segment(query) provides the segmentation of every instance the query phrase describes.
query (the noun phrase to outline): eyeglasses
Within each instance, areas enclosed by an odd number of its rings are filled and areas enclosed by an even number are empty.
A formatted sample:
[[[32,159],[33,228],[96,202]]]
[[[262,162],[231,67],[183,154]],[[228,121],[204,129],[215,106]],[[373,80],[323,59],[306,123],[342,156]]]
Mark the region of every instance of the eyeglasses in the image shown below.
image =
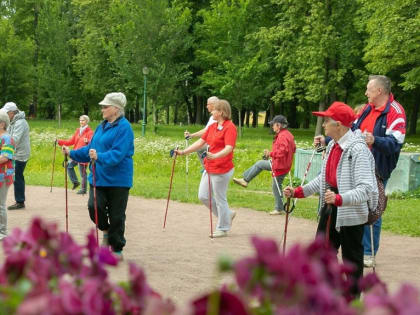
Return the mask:
[[[102,105],[102,106],[103,109],[107,109],[111,107],[111,105]]]

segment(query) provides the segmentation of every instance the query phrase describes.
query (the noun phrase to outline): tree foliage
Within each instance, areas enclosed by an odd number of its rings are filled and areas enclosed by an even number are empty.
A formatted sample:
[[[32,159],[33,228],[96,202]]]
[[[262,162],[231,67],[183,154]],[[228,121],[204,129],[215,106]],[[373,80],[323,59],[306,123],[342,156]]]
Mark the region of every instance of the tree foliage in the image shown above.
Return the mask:
[[[234,121],[242,126],[244,120],[248,123],[251,111],[257,117],[259,111],[268,111],[269,115],[284,113],[294,127],[307,127],[316,120],[309,114],[312,110],[324,108],[336,99],[355,105],[366,101],[364,93],[368,73],[387,74],[394,82],[393,93],[405,108],[410,118],[410,132],[415,134],[419,109],[420,85],[420,0],[352,0],[348,1],[328,0],[199,0],[10,0],[0,2],[0,37],[3,43],[0,59],[2,102],[14,100],[25,110],[32,102],[39,117],[54,118],[59,104],[68,117],[91,112],[95,116],[98,112],[97,102],[109,91],[124,91],[128,98],[127,110],[132,113],[135,121],[141,119],[140,106],[143,95],[143,67],[147,66],[150,70],[148,77],[149,115],[152,111],[155,122],[204,122],[206,115],[204,103],[208,96],[217,95],[228,100],[234,108]]]

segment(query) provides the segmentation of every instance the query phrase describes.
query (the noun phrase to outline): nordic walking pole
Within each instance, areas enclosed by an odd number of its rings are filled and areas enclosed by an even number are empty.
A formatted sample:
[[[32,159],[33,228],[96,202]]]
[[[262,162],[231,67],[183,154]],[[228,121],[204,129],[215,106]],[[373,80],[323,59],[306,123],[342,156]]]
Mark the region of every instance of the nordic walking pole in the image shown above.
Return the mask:
[[[211,193],[212,189],[211,184],[210,173],[206,170],[208,177],[209,201],[209,206],[210,224],[210,230],[211,234],[210,235],[211,239],[213,239],[213,232],[212,215],[212,195]]]
[[[327,205],[327,209],[328,217],[326,227],[326,245],[329,246],[330,231],[331,219],[331,215],[332,209],[330,204]]]
[[[289,197],[286,202],[285,209],[286,214],[285,219],[284,229],[283,248],[283,255],[285,254],[286,246],[287,235],[287,231],[289,220],[289,215],[292,211],[294,209],[290,210],[290,204],[291,198]],[[291,171],[289,171],[289,176],[290,186],[293,187],[293,183],[292,178]]]
[[[176,153],[179,147],[177,145],[173,153],[173,161],[172,168],[171,172],[170,183],[167,200],[165,213],[164,220],[163,229],[165,229],[169,203],[171,191],[172,189],[173,178],[175,166],[176,161],[177,153]]]
[[[68,186],[67,182],[68,172],[67,165],[68,167],[68,158],[67,154],[64,154],[64,159],[65,177],[65,207],[66,225],[66,231],[68,234]]]
[[[57,144],[57,139],[55,139],[54,143],[53,160],[52,166],[51,181],[51,185],[50,192],[52,192],[53,181],[55,165],[56,152]]]
[[[373,230],[373,223],[368,227],[370,227],[370,231],[371,245],[371,252],[372,264],[374,274],[376,272],[375,269],[376,262],[374,252],[374,247]]]
[[[301,186],[303,186],[304,183],[309,172],[314,157],[316,152],[319,152],[317,153],[324,151],[325,147],[321,147],[320,145],[317,145],[315,149],[313,151],[309,162],[307,166],[303,177],[301,182]],[[289,209],[289,213],[291,213],[294,209],[297,203],[298,199],[299,198],[294,198],[292,205],[292,210],[290,211]],[[288,220],[290,221],[291,217],[291,216],[292,215],[288,216]],[[283,233],[282,240],[283,240],[284,235]],[[279,189],[278,183],[277,185],[278,189]]]
[[[99,244],[98,229],[98,214],[97,203],[96,184],[96,167],[95,160],[93,159],[91,160],[92,172],[92,180],[93,186],[94,204],[95,219],[96,231],[96,236],[97,244]]]
[[[188,182],[189,166],[189,158],[187,154],[186,157],[186,193],[188,198]],[[188,148],[189,144],[189,142],[190,136],[186,136],[188,137],[185,137],[185,147]]]

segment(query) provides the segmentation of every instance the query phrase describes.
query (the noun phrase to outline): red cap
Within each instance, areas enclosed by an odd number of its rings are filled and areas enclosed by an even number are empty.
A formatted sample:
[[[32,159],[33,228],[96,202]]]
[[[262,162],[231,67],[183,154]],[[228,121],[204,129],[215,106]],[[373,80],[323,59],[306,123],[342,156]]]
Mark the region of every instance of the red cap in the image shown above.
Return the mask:
[[[313,115],[318,116],[326,117],[330,117],[336,121],[337,121],[341,122],[344,126],[348,127],[352,127],[352,124],[356,117],[352,108],[346,104],[341,102],[333,102],[327,110],[322,112],[312,112]]]

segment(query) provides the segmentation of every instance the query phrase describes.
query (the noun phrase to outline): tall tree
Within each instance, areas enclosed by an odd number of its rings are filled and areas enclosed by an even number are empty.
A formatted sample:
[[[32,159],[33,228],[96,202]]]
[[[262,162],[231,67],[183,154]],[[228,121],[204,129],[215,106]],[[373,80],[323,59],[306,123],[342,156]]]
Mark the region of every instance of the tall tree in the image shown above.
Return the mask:
[[[361,5],[357,21],[359,26],[368,34],[364,51],[364,59],[367,63],[366,67],[371,73],[384,74],[390,76],[395,84],[395,88],[402,95],[397,95],[398,100],[400,101],[408,112],[410,118],[409,131],[412,135],[416,133],[416,129],[419,110],[420,88],[420,0],[378,0],[374,1],[360,0]]]

